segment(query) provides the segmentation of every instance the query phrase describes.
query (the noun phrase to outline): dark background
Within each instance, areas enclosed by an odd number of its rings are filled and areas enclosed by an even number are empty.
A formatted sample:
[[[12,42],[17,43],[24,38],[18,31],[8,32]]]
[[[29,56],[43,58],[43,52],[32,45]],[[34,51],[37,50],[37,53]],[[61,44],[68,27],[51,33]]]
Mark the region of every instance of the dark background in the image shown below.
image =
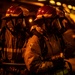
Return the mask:
[[[4,13],[5,14],[7,9],[12,5],[21,5],[29,9],[30,12],[32,12],[32,14],[35,14],[38,9],[41,5],[38,3],[45,4],[49,4],[49,0],[44,1],[32,0],[0,0],[0,15],[1,13],[4,17]],[[64,4],[75,6],[75,0],[54,0],[57,2],[58,1],[62,3],[66,3]]]

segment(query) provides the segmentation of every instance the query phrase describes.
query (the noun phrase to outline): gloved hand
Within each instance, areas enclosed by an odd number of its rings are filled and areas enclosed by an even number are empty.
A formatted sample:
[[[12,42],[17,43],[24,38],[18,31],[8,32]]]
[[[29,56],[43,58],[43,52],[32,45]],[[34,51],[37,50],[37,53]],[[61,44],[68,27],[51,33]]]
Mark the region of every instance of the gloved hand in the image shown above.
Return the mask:
[[[65,62],[63,58],[55,58],[57,59],[53,59],[52,61],[55,69],[60,69],[64,68],[65,64]]]

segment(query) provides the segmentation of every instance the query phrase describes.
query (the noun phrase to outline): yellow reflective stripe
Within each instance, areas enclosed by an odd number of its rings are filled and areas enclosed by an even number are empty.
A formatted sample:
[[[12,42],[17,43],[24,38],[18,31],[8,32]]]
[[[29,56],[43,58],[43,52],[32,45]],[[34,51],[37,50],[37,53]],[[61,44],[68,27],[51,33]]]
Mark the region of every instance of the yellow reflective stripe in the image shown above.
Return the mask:
[[[44,14],[42,15],[37,15],[37,18],[42,18],[42,16],[47,17],[49,17],[53,15],[51,14]]]
[[[11,16],[9,15],[14,16],[19,16],[19,14],[6,14],[6,18],[7,17]]]
[[[16,53],[16,52],[20,53],[24,50],[20,49],[16,49],[8,48],[4,48],[4,51],[7,52],[12,52]]]
[[[56,59],[60,57],[63,58],[64,57],[63,53],[60,53],[60,54],[52,56],[51,58],[54,59]]]

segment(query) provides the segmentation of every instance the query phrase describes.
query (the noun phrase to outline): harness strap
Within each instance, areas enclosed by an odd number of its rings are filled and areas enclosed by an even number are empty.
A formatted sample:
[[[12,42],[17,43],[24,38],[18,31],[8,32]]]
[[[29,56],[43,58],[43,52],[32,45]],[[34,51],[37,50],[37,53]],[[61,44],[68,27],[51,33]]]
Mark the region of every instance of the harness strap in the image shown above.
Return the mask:
[[[36,35],[39,39],[39,44],[41,49],[41,53],[43,58],[43,60],[46,55],[48,51],[47,46],[44,39],[43,35],[42,35],[34,29],[32,31],[33,35]]]

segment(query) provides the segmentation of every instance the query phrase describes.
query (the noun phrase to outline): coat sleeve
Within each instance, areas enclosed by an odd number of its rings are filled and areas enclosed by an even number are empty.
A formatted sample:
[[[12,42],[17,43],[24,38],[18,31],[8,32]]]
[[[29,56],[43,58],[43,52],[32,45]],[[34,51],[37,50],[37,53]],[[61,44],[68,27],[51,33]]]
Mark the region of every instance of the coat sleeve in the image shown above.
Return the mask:
[[[41,52],[39,44],[39,41],[37,36],[33,36],[33,37],[29,39],[25,50],[24,53],[24,59],[27,69],[32,72],[38,73],[42,72],[43,73],[47,71],[53,67],[53,65],[51,61],[43,61],[42,59]]]

